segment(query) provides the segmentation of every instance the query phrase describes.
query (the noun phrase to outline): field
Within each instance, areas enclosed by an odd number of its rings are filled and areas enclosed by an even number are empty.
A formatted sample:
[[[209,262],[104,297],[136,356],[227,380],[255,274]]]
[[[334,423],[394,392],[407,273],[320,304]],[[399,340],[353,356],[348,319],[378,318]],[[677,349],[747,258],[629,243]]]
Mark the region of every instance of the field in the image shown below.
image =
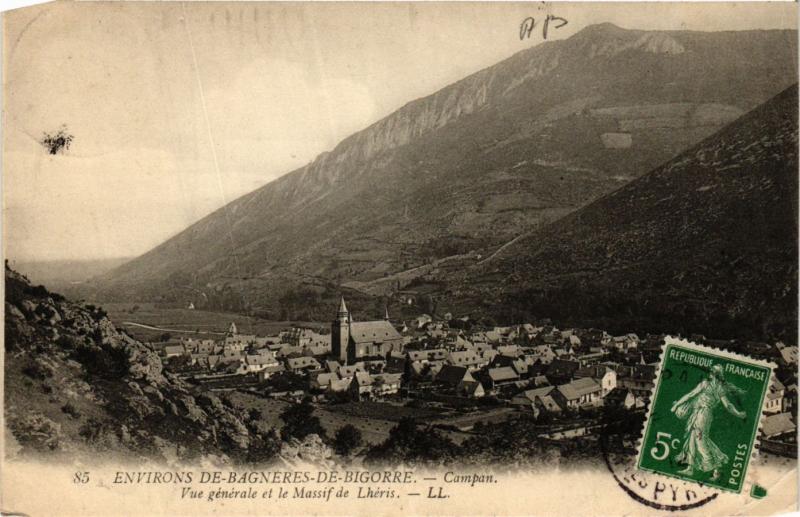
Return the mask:
[[[158,307],[151,303],[110,303],[102,305],[116,326],[123,328],[132,336],[142,341],[158,341],[162,334],[168,333],[174,338],[181,336],[197,336],[206,338],[219,339],[227,330],[231,322],[235,323],[239,332],[243,334],[274,335],[280,331],[295,326],[302,326],[324,331],[328,327],[328,323],[265,320],[240,314],[173,308]]]
[[[365,444],[375,445],[387,440],[390,432],[402,417],[413,416],[422,424],[431,421],[434,416],[442,416],[442,411],[428,408],[413,408],[386,402],[354,402],[345,404],[327,405],[316,405],[315,415],[319,418],[328,435],[332,437],[344,425],[351,424],[361,431]],[[279,429],[284,425],[279,414],[292,403],[286,401],[269,399],[248,393],[236,391],[225,394],[236,406],[246,410],[257,408],[262,414],[261,424],[263,428],[274,428]],[[448,430],[439,430],[442,434],[446,435],[459,444],[470,435],[466,433]]]
[[[442,417],[442,410],[438,408],[414,408],[405,406],[399,403],[395,404],[383,402],[363,401],[361,402],[350,402],[331,406],[331,409],[340,414],[352,417],[362,417],[372,419],[379,419],[396,422],[405,417],[414,417],[419,421],[426,422],[438,417]]]
[[[337,430],[347,424],[352,424],[361,431],[365,443],[374,444],[380,443],[388,437],[390,431],[396,423],[386,420],[351,416],[336,412],[337,406],[328,407],[318,406],[314,414],[319,418],[328,435],[333,436]],[[263,427],[280,429],[283,425],[280,414],[291,403],[281,400],[273,400],[242,392],[232,392],[225,395],[238,407],[248,410],[255,407],[261,412],[262,418],[261,422]]]

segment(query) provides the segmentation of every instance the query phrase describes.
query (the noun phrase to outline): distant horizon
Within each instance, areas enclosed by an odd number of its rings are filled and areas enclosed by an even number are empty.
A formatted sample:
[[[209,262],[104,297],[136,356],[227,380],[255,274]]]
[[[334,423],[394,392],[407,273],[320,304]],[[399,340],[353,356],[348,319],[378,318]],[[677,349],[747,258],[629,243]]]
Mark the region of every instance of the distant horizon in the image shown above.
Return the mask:
[[[180,5],[160,4],[49,4],[7,13],[7,88],[15,94],[6,106],[5,149],[5,252],[8,259],[21,263],[74,262],[133,259],[149,251],[230,202],[312,162],[350,136],[382,120],[404,106],[542,42],[541,36],[519,41],[519,25],[526,15],[556,14],[570,20],[562,29],[551,29],[548,41],[563,40],[592,25],[611,24],[626,30],[713,32],[755,30],[796,30],[795,3],[709,4],[671,8],[669,4],[433,4],[372,4],[365,14],[363,5],[321,4],[268,5],[260,4],[193,4],[184,12]],[[48,156],[36,141],[42,131],[51,131],[64,123],[75,136],[72,148],[63,155]],[[109,32],[95,30],[95,22],[105,22],[116,29]],[[86,97],[102,100],[86,108]],[[396,79],[412,77],[397,88]],[[253,98],[273,101],[254,104]],[[263,23],[275,29],[264,33]]]

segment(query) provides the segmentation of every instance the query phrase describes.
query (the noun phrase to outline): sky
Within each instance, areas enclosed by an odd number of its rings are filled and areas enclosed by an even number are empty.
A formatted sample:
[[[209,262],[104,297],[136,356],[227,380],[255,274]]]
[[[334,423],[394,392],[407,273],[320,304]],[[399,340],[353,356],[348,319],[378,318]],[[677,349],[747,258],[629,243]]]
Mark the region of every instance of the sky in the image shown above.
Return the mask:
[[[136,256],[142,254],[228,202],[306,164],[344,138],[386,116],[403,105],[543,41],[540,30],[520,41],[520,24],[528,15],[540,19],[549,14],[568,20],[567,26],[549,30],[548,40],[566,38],[590,24],[608,22],[631,29],[743,30],[797,27],[797,7],[794,3],[698,4],[393,3],[314,3],[92,2],[47,4],[7,12],[3,23],[3,228],[5,257],[20,261],[73,260]],[[75,139],[64,154],[49,155],[39,142],[44,132],[54,132],[64,124]]]

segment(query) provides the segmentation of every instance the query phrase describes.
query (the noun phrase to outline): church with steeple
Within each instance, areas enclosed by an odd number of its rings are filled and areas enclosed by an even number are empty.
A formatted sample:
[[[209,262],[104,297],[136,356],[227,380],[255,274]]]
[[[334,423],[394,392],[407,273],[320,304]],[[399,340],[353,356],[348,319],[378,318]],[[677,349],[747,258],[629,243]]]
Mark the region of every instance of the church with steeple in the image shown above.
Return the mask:
[[[352,364],[362,358],[371,357],[384,357],[393,350],[403,350],[403,339],[390,322],[387,307],[384,320],[357,322],[353,321],[342,297],[337,315],[331,326],[331,346],[333,355],[343,364]]]

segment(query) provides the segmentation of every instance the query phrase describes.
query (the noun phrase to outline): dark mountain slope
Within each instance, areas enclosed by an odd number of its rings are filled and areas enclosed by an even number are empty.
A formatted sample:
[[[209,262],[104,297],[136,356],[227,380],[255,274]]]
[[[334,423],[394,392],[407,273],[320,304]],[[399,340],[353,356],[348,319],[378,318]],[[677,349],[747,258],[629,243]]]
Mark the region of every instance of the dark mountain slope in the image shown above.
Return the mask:
[[[452,295],[467,307],[479,304],[499,316],[508,317],[518,310],[528,317],[551,317],[567,324],[595,324],[622,330],[700,332],[710,336],[796,339],[797,317],[797,144],[797,88],[796,84],[709,138],[650,173],[540,231],[518,241],[453,284]]]
[[[795,31],[763,31],[716,33],[630,31],[604,24],[588,28],[569,39],[535,46],[407,106],[344,141],[309,164],[227,205],[146,254],[102,277],[97,284],[100,298],[150,299],[160,297],[185,304],[187,298],[230,310],[263,305],[276,311],[282,294],[303,284],[321,293],[324,305],[332,304],[341,284],[371,295],[387,293],[409,281],[408,276],[392,277],[394,273],[426,264],[435,259],[466,252],[486,254],[515,237],[569,213],[677,154],[797,80]]]

